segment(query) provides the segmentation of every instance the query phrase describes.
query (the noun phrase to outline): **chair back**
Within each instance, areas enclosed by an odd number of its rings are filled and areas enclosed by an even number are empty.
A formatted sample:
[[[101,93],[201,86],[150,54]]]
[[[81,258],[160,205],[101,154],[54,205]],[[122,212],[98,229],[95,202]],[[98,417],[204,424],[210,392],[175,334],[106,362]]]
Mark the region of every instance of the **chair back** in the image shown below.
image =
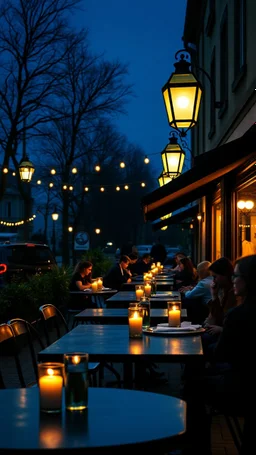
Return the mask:
[[[45,337],[47,345],[48,346],[54,341],[55,341],[61,337],[61,331],[63,328],[65,333],[70,332],[66,321],[63,315],[59,309],[55,306],[51,304],[44,304],[39,309],[43,322]],[[54,340],[50,341],[52,337]],[[53,336],[51,337],[50,334]]]
[[[16,372],[18,376],[21,387],[26,387],[26,385],[22,370],[16,340],[12,328],[6,323],[2,323],[0,326],[0,389],[7,388],[6,381],[4,380],[3,375],[4,365],[10,362],[5,362],[4,358],[6,357],[10,358],[10,357],[14,360],[16,368]]]
[[[22,350],[23,348],[29,351],[30,356],[25,357],[28,358],[30,357],[32,366],[36,380],[36,383],[38,383],[37,352],[36,354],[36,344],[39,345],[41,351],[45,348],[44,344],[38,331],[34,327],[31,323],[26,320],[19,318],[15,318],[8,321],[8,326],[11,327],[13,333],[17,344],[18,351]],[[27,385],[30,386],[34,384],[34,382],[31,382]]]

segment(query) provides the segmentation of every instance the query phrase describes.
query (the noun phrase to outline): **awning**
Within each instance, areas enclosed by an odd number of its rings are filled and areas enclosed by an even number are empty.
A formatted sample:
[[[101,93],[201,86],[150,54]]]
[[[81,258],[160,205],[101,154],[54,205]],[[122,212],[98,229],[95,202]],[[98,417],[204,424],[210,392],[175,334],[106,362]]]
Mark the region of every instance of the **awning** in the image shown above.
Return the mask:
[[[193,206],[188,208],[187,209],[173,215],[169,218],[168,219],[162,220],[152,224],[153,231],[157,231],[158,230],[165,226],[168,226],[174,224],[178,224],[187,219],[188,218],[192,219],[193,218],[198,214],[199,210],[199,205],[197,204]]]
[[[221,177],[235,169],[251,158],[256,154],[256,124],[254,124],[242,137],[211,150],[195,158],[194,163],[194,167],[170,182],[147,195],[142,200],[142,204],[146,221],[158,219],[167,214],[179,209],[196,200],[204,196],[214,188]]]

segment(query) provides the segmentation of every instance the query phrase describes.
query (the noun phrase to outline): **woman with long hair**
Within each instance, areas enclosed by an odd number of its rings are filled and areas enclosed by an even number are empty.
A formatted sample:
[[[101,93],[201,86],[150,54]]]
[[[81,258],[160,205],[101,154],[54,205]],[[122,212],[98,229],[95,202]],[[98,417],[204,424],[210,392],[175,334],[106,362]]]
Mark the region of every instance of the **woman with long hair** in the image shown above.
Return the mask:
[[[80,261],[76,266],[73,273],[70,284],[70,291],[83,291],[83,290],[91,288],[92,276],[92,269],[93,265],[91,262],[87,261]]]
[[[179,265],[180,270],[176,272],[175,271],[174,277],[176,281],[176,288],[178,289],[181,287],[185,286],[196,285],[198,278],[197,272],[190,258],[189,257],[185,257],[181,259],[180,258]]]

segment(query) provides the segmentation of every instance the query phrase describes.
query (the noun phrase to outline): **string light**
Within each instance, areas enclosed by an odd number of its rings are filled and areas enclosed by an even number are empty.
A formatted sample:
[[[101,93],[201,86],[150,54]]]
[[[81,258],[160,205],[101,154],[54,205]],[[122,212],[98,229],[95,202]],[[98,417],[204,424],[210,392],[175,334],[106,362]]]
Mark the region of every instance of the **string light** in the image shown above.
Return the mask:
[[[54,183],[50,182],[49,184],[49,188],[52,188],[54,185]]]
[[[63,188],[62,186],[63,190],[67,190],[68,186],[67,188],[67,185],[63,185]]]
[[[149,164],[150,161],[148,157],[146,156],[145,155],[144,162],[145,164]]]
[[[96,172],[99,172],[101,169],[100,165],[96,165],[94,169],[95,169]]]
[[[70,226],[69,225],[68,230],[70,233],[73,232],[73,228],[74,227]]]
[[[8,168],[4,167],[6,168],[3,168],[3,173],[7,174],[8,172]]]
[[[104,192],[105,190],[104,186],[103,188],[102,186],[100,189],[101,192]]]
[[[56,173],[56,170],[55,169],[51,169],[50,173],[53,175],[57,174]]]
[[[36,217],[36,216],[34,213],[33,216],[25,220],[21,220],[13,222],[2,220],[0,220],[0,225],[5,226],[17,226],[25,224],[23,223],[33,222]]]
[[[121,188],[118,186],[116,187],[116,191],[120,191]]]
[[[100,234],[101,230],[98,228],[96,228],[95,231],[96,234]]]
[[[128,190],[129,188],[128,184],[127,186],[126,184],[124,187],[125,190]]]
[[[72,191],[73,191],[74,188],[71,184],[71,186],[69,186],[69,190]]]
[[[36,184],[37,183],[39,185],[42,183],[41,180],[37,180]]]
[[[12,176],[16,176],[16,172],[12,172]]]
[[[84,187],[84,191],[87,192],[89,191],[89,189],[86,185],[86,187]]]
[[[120,168],[125,168],[125,163],[124,162],[120,162]]]
[[[76,167],[72,168],[72,171],[70,171],[74,174],[77,174],[78,171]]]
[[[141,185],[141,187],[144,187],[142,188],[146,187],[146,186],[145,182],[142,182]]]

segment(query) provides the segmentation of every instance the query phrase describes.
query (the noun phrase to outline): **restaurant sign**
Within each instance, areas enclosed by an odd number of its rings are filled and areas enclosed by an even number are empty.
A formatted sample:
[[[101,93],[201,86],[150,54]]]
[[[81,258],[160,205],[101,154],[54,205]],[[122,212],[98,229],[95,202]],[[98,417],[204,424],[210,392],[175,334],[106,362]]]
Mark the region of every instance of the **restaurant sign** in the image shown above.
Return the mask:
[[[89,235],[87,232],[81,231],[82,232],[78,232],[75,236],[74,243],[74,250],[81,250],[88,251],[90,247]]]

